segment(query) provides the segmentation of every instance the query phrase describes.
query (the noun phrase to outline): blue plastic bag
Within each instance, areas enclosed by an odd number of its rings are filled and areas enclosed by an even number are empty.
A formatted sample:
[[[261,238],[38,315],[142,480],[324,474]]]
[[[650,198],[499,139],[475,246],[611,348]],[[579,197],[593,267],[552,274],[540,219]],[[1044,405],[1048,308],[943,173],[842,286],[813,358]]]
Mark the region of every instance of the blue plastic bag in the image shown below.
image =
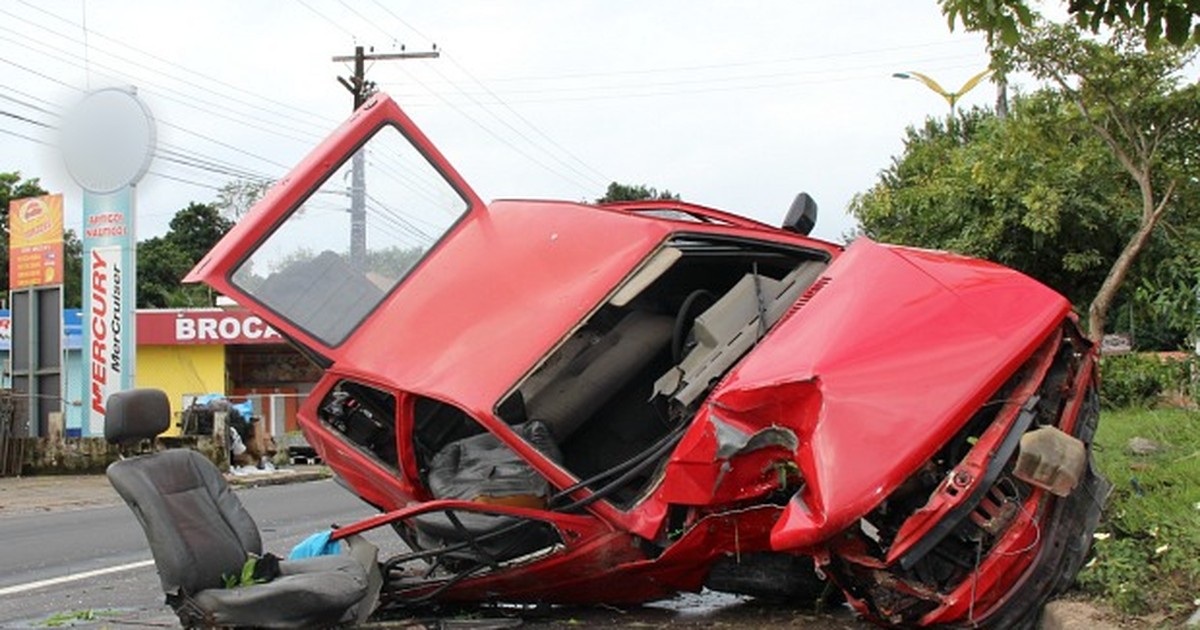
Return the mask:
[[[294,547],[288,556],[288,560],[296,560],[327,555],[335,555],[340,553],[340,541],[329,541],[333,530],[327,530],[309,536]]]

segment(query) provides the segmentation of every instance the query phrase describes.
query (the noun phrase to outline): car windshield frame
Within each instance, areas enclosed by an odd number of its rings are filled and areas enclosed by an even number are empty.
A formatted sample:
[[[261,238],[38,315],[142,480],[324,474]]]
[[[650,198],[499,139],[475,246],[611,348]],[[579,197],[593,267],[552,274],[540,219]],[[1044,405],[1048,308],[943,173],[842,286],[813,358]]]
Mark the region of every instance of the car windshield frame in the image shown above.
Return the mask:
[[[371,129],[329,169],[326,175],[309,187],[237,261],[226,274],[226,279],[232,287],[327,348],[337,348],[347,341],[380,306],[387,301],[412,273],[473,211],[475,197],[457,186],[454,179],[395,120],[385,119]],[[306,260],[302,254],[287,267],[295,268],[289,277],[284,277],[279,270],[271,270],[266,279],[254,273],[255,262],[273,264],[278,260],[260,260],[259,254],[294,234],[295,219],[307,213],[307,205],[341,174],[349,175],[356,157],[389,129],[393,130],[402,147],[420,160],[442,195],[453,203],[452,218],[435,227],[433,235],[416,230],[426,241],[401,263],[391,264],[398,273],[381,284],[379,277],[372,277],[372,269],[357,268],[344,260],[334,260],[350,256],[349,250],[343,255],[328,249]],[[395,211],[387,211],[375,219],[391,217],[391,228],[413,228],[415,222],[402,220]],[[332,309],[324,320],[314,319],[314,315],[339,300],[353,299],[349,309]],[[365,207],[385,205],[364,191]],[[263,289],[274,279],[285,280],[276,283],[278,295],[271,295]],[[324,290],[317,288],[314,282],[327,280]],[[291,249],[290,254],[303,253],[304,247]],[[362,276],[338,275],[358,271]]]

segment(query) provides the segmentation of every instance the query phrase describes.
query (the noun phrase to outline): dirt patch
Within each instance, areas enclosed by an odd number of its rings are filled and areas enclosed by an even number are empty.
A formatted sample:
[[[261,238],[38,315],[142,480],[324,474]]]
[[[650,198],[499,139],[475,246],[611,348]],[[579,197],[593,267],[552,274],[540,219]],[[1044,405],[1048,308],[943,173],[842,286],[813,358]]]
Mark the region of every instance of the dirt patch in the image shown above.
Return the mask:
[[[116,504],[121,500],[103,475],[42,476],[0,478],[0,517],[19,514],[67,510]]]
[[[1121,623],[1118,615],[1101,603],[1093,601],[1071,600],[1058,600],[1047,603],[1044,609],[1040,629],[1045,630],[1117,630],[1128,627],[1146,627],[1139,623],[1132,626]]]

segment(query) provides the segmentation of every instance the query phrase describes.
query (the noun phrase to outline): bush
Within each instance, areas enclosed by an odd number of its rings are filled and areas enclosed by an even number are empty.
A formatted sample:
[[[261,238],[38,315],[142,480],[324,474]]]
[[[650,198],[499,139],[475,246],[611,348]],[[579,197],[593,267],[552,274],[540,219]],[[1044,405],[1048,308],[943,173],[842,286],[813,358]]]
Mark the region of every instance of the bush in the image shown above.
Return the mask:
[[[1101,361],[1101,400],[1104,407],[1110,409],[1135,408],[1150,408],[1165,395],[1173,395],[1177,397],[1189,397],[1195,401],[1199,392],[1195,377],[1200,364],[1195,356],[1160,355],[1152,354],[1131,354],[1104,356]]]

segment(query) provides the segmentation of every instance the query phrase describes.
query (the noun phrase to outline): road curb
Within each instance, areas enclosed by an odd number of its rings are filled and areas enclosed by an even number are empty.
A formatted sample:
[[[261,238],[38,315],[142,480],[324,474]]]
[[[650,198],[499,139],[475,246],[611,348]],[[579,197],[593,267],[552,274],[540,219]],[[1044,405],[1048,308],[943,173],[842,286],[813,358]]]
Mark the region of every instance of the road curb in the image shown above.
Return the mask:
[[[332,473],[329,469],[322,467],[318,470],[311,470],[297,471],[293,469],[284,469],[269,473],[242,475],[236,475],[226,472],[225,477],[230,486],[236,489],[302,483],[332,478]]]

